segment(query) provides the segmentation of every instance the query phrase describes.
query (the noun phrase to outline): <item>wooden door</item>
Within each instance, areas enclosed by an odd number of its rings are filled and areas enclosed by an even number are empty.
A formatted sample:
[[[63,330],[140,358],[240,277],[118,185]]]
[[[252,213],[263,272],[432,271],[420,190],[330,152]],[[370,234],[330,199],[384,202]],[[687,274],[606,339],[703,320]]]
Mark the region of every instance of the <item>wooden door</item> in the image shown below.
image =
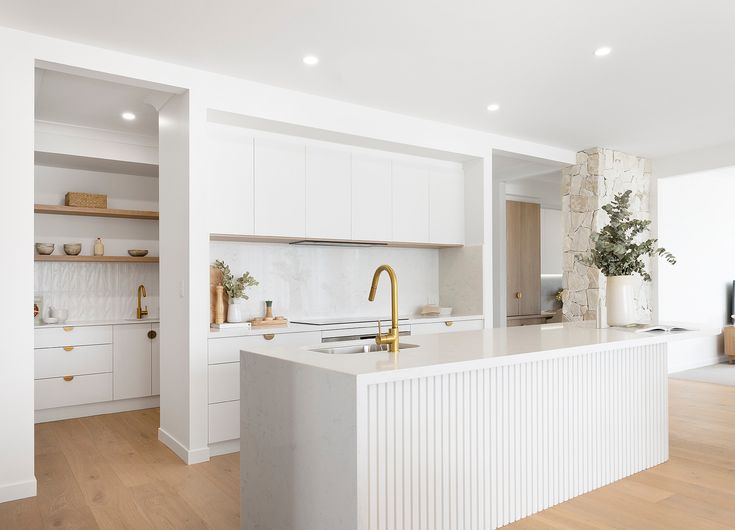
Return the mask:
[[[533,203],[521,203],[521,239],[522,243],[520,267],[520,281],[522,296],[520,300],[520,315],[536,315],[540,313],[540,292],[541,288],[540,279],[540,205]]]
[[[507,316],[535,315],[540,313],[540,204],[512,201],[507,201],[506,205],[507,301]]]
[[[506,225],[507,285],[506,289],[507,295],[507,316],[516,316],[520,315],[520,296],[522,296],[520,270],[522,241],[521,240],[521,203],[514,201],[506,201]]]

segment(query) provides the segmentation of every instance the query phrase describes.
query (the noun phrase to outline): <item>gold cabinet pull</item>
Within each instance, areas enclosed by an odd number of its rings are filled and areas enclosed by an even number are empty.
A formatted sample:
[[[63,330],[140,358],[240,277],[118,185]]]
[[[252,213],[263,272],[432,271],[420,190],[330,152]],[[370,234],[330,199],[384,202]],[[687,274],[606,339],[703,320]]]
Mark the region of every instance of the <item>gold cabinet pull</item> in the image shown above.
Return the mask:
[[[63,376],[63,380],[67,382],[73,381],[74,377],[73,375],[65,375],[67,376]]]
[[[445,326],[450,327],[453,325],[453,321],[445,321]]]
[[[263,337],[265,340],[269,340],[269,341],[274,339],[275,335],[275,334],[270,333],[272,334],[264,334]]]
[[[67,332],[73,331],[74,327],[75,326],[64,326],[63,329],[66,333]]]
[[[63,347],[64,351],[69,352],[73,350],[75,348],[72,346],[65,346]]]
[[[157,333],[155,330],[152,330],[148,331],[147,335],[149,339],[155,339],[157,335]]]
[[[523,293],[519,291],[519,292],[515,293],[517,294],[515,295],[518,300],[522,299],[523,295]]]

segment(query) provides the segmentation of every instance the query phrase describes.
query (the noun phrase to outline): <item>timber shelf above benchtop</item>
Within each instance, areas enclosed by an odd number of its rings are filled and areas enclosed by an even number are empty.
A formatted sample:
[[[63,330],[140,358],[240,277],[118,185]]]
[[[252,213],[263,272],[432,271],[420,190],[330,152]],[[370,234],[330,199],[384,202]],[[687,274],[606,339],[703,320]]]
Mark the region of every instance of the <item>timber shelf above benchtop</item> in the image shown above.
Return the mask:
[[[76,207],[71,206],[34,204],[34,213],[64,215],[105,217],[150,220],[159,220],[159,212],[155,211],[130,210],[122,209],[98,208]]]

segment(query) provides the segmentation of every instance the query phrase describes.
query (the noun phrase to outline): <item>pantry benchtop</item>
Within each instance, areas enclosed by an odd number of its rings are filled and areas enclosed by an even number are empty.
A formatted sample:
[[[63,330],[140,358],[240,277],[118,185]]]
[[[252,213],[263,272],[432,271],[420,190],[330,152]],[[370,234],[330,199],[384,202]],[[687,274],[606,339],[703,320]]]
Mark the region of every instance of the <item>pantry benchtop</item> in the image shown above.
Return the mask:
[[[138,320],[131,317],[127,319],[90,320],[84,321],[73,321],[69,320],[62,323],[46,324],[42,323],[33,325],[35,329],[71,327],[99,326],[132,324],[145,323],[157,323],[160,321],[159,317],[152,317]]]

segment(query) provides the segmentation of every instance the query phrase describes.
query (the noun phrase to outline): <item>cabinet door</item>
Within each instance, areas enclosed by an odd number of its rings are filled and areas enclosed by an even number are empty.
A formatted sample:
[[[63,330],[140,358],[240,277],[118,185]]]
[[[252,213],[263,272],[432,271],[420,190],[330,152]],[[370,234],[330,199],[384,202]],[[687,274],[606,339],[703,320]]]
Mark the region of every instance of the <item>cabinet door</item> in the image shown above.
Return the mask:
[[[536,203],[525,203],[521,203],[521,239],[522,243],[520,267],[520,282],[523,295],[520,301],[520,315],[536,315],[540,313],[540,292],[541,288],[540,277],[540,205]]]
[[[305,237],[305,145],[278,140],[255,138],[255,217],[254,228],[257,235],[268,236]]]
[[[464,226],[465,222],[464,205],[464,175],[462,170],[458,168],[442,168],[430,168],[430,206],[429,210],[430,220],[430,242],[440,244],[464,244]]]
[[[349,152],[326,149],[308,146],[306,150],[306,236],[310,238],[341,239],[351,239],[351,201],[350,156]]]
[[[124,399],[147,396],[151,395],[151,339],[147,336],[151,328],[150,323],[142,324],[117,325],[113,327],[113,400]]]
[[[392,206],[391,165],[389,160],[361,155],[352,155],[352,239],[367,241],[392,241]]]
[[[212,176],[209,190],[210,202],[208,217],[210,233],[248,235],[253,233],[254,223],[254,138],[238,127],[210,123],[207,128],[208,136],[208,170]]]
[[[154,334],[154,336],[151,340],[151,395],[160,395],[160,323],[153,323],[151,326],[151,330]]]
[[[428,168],[403,162],[392,162],[392,186],[393,240],[400,242],[423,243],[429,242],[429,173]]]
[[[520,274],[522,241],[521,240],[521,203],[516,201],[506,201],[506,271],[507,281],[506,285],[507,301],[507,316],[516,316],[520,315],[520,300],[523,295],[521,287],[521,278]]]

